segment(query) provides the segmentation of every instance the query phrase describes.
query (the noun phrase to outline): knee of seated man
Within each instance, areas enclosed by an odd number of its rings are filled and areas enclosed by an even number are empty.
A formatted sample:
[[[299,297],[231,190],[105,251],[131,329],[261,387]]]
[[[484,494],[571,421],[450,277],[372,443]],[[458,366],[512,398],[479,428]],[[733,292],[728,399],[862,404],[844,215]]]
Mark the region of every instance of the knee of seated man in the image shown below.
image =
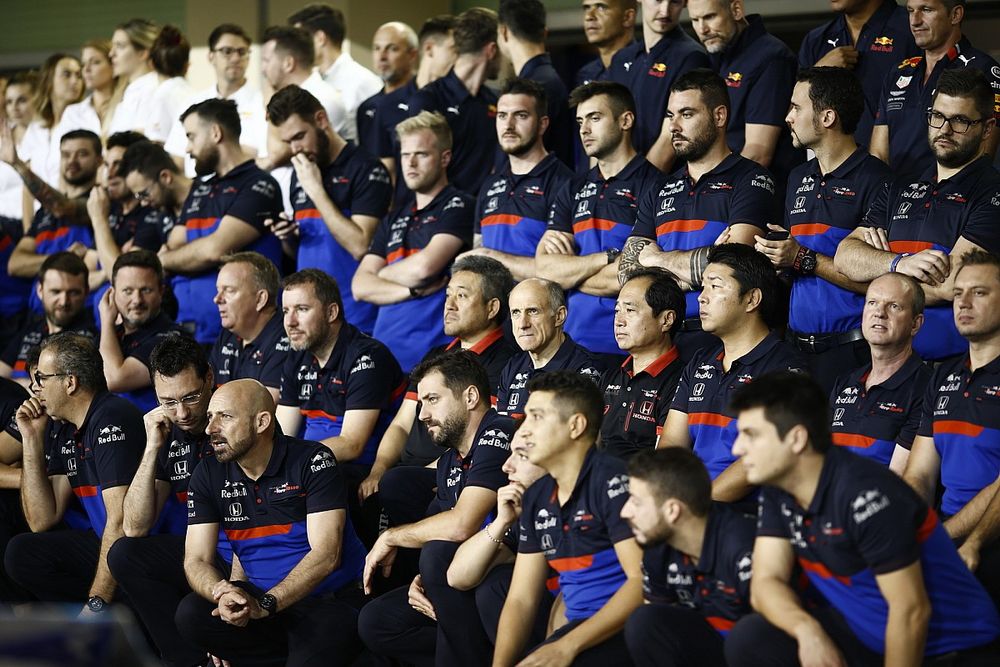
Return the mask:
[[[15,536],[8,542],[4,556],[4,568],[8,575],[16,580],[20,578],[22,574],[26,573],[30,574],[33,570],[36,550],[35,545],[37,541],[35,533],[24,533]]]
[[[134,552],[138,538],[121,537],[112,545],[108,552],[107,557],[108,566],[116,581],[121,581],[124,577],[132,568]]]
[[[462,543],[438,540],[426,543],[421,549],[419,567],[424,586],[448,586],[447,579],[447,571],[457,550]]]

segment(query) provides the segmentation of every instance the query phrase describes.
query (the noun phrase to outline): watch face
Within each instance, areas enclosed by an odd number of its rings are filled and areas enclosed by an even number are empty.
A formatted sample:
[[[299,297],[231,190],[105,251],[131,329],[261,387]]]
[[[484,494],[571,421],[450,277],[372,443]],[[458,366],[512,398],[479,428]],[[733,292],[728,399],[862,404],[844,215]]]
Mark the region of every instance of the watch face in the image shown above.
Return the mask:
[[[262,596],[258,602],[259,606],[270,614],[276,613],[277,601],[276,597],[269,593]]]
[[[89,598],[87,605],[90,610],[94,612],[100,612],[104,610],[106,604],[104,600],[99,597],[96,596]]]

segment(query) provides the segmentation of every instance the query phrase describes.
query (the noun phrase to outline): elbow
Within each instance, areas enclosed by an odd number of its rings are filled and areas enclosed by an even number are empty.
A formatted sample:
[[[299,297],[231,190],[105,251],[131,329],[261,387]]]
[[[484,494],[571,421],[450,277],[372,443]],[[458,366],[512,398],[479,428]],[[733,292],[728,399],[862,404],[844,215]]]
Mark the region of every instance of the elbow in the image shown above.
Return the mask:
[[[354,299],[362,301],[369,301],[372,297],[372,291],[369,287],[369,277],[367,273],[364,273],[359,270],[355,275],[351,282],[351,289]]]
[[[137,521],[131,518],[127,514],[122,523],[122,530],[125,537],[131,538],[146,537],[149,532],[149,527],[145,521]]]
[[[31,515],[29,512],[25,512],[25,521],[32,533],[41,533],[49,531],[56,526],[58,522],[56,517],[40,517]]]
[[[931,618],[932,610],[930,602],[925,593],[919,599],[915,599],[899,611],[899,627],[903,627],[915,630],[927,627]]]
[[[447,571],[446,577],[448,585],[456,590],[463,591],[467,591],[475,587],[478,582],[471,581],[470,573],[464,569],[466,568],[458,567],[454,561]]]
[[[466,522],[458,522],[451,530],[446,539],[453,542],[459,543],[463,542],[473,536],[478,530],[479,524],[475,525],[467,525]]]
[[[10,257],[8,263],[8,272],[10,276],[14,277],[30,279],[36,277],[36,272],[32,271],[26,256],[29,254],[15,251]]]

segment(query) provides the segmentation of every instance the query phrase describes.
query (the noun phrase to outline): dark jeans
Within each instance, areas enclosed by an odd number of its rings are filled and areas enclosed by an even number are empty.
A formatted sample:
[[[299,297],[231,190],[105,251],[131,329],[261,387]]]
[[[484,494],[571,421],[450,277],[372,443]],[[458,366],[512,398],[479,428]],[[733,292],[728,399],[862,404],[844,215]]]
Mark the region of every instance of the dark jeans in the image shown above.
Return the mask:
[[[82,607],[88,598],[90,585],[95,575],[100,551],[100,538],[91,530],[57,530],[43,533],[26,533],[14,536],[8,544],[4,559],[5,568],[9,577],[41,601],[62,602],[79,602]]]
[[[723,638],[706,620],[700,611],[679,605],[659,604],[645,604],[636,609],[629,618],[625,627],[625,637],[629,652],[635,664],[639,667],[727,667],[723,652]]]

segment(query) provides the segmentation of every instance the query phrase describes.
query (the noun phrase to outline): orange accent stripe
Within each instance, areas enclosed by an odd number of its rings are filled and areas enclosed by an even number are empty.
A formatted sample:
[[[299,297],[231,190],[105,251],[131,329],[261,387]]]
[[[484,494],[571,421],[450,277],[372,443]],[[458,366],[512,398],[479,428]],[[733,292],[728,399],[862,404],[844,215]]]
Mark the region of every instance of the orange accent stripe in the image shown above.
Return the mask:
[[[481,219],[480,226],[483,227],[498,225],[508,225],[513,226],[519,224],[524,218],[521,216],[513,214],[491,214]]]
[[[405,399],[408,400],[418,401],[419,399],[417,392],[412,392],[408,391],[405,395]]]
[[[656,230],[656,235],[660,236],[671,233],[678,232],[693,232],[703,230],[708,222],[707,220],[677,220],[661,224]]]
[[[849,577],[834,575],[824,564],[799,557],[798,560],[803,569],[807,572],[811,572],[825,579],[834,579],[846,585],[851,585]]]
[[[316,409],[312,410],[300,409],[301,414],[311,418],[321,418],[336,422],[341,418],[330,414],[324,411]]]
[[[688,422],[689,426],[694,425],[703,425],[714,426],[722,428],[728,427],[732,423],[733,419],[720,414],[703,412],[701,413],[690,413],[688,416]]]
[[[16,360],[14,365],[13,370],[18,371],[26,371],[26,360],[19,359]]]
[[[582,570],[590,567],[593,562],[593,555],[580,556],[563,558],[550,560],[549,565],[558,572],[575,571]]]
[[[712,627],[718,631],[728,632],[735,625],[735,621],[719,617],[709,616],[705,619]]]
[[[233,529],[224,531],[227,537],[231,541],[237,541],[288,534],[291,530],[293,524],[281,524],[244,529]]]
[[[322,217],[318,209],[313,208],[311,209],[306,209],[296,210],[294,216],[295,220],[299,220],[307,218],[320,218]]]
[[[839,446],[861,448],[867,449],[872,446],[877,439],[857,434],[843,433],[833,433],[832,438],[834,444]]]
[[[93,497],[98,495],[98,486],[80,486],[73,489],[74,494],[78,497],[82,498],[87,497]]]
[[[938,524],[938,517],[935,510],[928,507],[928,511],[923,522],[917,531],[917,538],[919,543],[925,542],[931,535]]]
[[[973,424],[967,422],[951,420],[945,420],[941,421],[934,421],[933,430],[934,435],[941,434],[952,434],[973,437],[977,437],[983,432],[984,427]]]
[[[551,591],[555,591],[559,590],[560,586],[559,576],[551,576],[546,581],[546,586],[547,590]]]
[[[5,251],[12,243],[12,238],[9,236],[4,236],[0,241],[0,252]]]
[[[930,242],[920,241],[890,241],[889,246],[892,251],[898,253],[909,253],[914,254],[928,249],[932,249],[934,244]]]
[[[412,249],[400,248],[388,254],[386,258],[387,263],[392,263],[396,261],[412,255],[420,251],[420,249]]]
[[[503,336],[503,330],[501,327],[497,327],[477,343],[469,348],[469,351],[477,355],[481,355],[492,345]]]
[[[64,227],[54,230],[48,230],[38,233],[35,237],[36,243],[41,242],[50,241],[67,235],[70,231],[69,227]]]
[[[178,501],[182,503],[186,503],[187,501],[188,492],[186,491],[181,491],[176,493],[175,495]]]
[[[608,231],[614,229],[617,223],[611,220],[596,218],[589,218],[573,224],[573,233],[579,233],[591,230]]]
[[[218,218],[191,218],[186,221],[185,227],[189,229],[206,229],[211,227],[218,222]]]
[[[830,225],[819,223],[804,223],[791,226],[791,234],[794,236],[805,236],[820,235],[826,233],[831,227]]]

